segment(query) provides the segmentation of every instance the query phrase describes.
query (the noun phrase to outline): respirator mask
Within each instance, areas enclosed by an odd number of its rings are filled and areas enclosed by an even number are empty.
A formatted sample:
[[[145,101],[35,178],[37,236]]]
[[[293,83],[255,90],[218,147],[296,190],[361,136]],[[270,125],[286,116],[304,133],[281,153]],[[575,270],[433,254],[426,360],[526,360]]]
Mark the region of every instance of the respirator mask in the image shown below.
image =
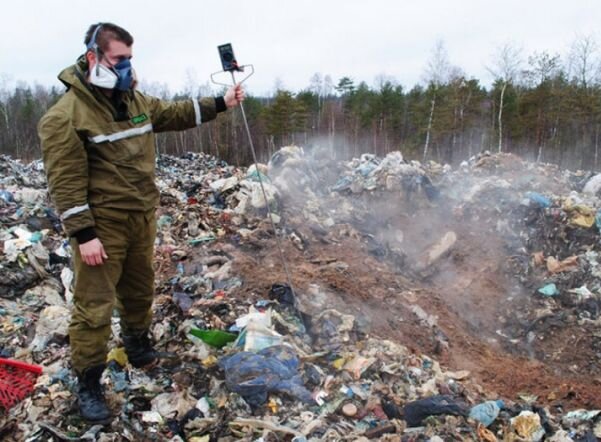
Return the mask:
[[[133,74],[130,60],[123,60],[111,67],[110,68],[103,65],[98,62],[91,68],[89,80],[92,85],[107,89],[116,89],[122,91],[126,91],[130,89],[133,83]]]
[[[90,67],[90,74],[89,79],[90,83],[101,88],[110,89],[116,89],[122,91],[127,91],[132,87],[134,79],[133,69],[129,59],[123,60],[110,67],[100,64],[100,60],[101,52],[96,41],[98,33],[102,26],[101,24],[96,27],[86,49],[94,51],[96,58],[96,64]]]

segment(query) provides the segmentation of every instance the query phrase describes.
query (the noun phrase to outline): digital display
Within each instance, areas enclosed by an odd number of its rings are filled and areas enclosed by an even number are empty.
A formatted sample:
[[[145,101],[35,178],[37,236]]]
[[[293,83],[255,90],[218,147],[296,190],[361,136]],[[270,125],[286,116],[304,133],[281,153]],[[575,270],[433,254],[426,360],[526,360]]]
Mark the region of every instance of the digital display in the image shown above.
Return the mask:
[[[218,50],[219,52],[222,65],[224,71],[228,71],[239,70],[237,62],[235,58],[232,46],[230,43],[218,46]]]

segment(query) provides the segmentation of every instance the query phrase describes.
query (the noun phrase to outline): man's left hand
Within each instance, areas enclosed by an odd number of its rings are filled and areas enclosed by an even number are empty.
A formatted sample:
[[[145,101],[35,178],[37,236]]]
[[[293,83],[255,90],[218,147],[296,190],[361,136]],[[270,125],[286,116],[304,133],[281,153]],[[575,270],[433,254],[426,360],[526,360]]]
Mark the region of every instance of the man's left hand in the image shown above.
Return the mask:
[[[237,84],[229,89],[224,96],[224,100],[227,108],[231,108],[236,106],[243,101],[245,97],[245,93],[243,89],[241,84]]]

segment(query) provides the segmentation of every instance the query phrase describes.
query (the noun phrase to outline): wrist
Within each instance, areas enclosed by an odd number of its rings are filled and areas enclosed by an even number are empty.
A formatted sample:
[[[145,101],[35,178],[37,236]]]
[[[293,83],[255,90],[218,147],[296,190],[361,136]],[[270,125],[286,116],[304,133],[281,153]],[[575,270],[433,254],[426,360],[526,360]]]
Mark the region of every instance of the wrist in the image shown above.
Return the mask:
[[[90,226],[80,230],[76,232],[72,235],[77,241],[79,245],[81,245],[90,241],[97,238],[97,236],[94,227]]]
[[[216,112],[218,113],[223,112],[227,110],[227,106],[225,102],[225,100],[223,96],[221,96],[215,98],[215,104]]]

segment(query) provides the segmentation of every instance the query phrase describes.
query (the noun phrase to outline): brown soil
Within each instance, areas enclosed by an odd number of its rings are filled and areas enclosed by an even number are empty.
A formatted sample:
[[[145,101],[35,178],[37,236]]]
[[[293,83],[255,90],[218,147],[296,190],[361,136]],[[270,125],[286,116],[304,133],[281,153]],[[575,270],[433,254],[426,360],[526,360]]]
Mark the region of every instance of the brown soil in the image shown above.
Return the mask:
[[[489,228],[478,227],[476,222],[468,222],[459,215],[421,207],[411,215],[399,212],[379,221],[391,231],[401,229],[404,235],[405,257],[399,260],[388,256],[376,257],[370,252],[370,237],[352,228],[339,228],[317,234],[301,221],[290,218],[288,222],[305,241],[303,251],[284,239],[284,252],[292,274],[293,284],[303,308],[309,314],[329,308],[352,314],[368,326],[372,335],[400,342],[415,352],[428,354],[437,359],[449,370],[467,369],[484,390],[508,399],[517,399],[519,392],[538,396],[538,402],[552,406],[596,408],[601,407],[601,378],[594,379],[589,371],[580,369],[587,364],[587,339],[576,342],[572,331],[557,330],[550,341],[537,343],[538,348],[545,348],[555,356],[546,358],[526,345],[526,330],[513,329],[504,321],[514,309],[525,308],[533,296],[519,287],[509,269],[507,252],[501,239]],[[245,281],[241,297],[265,296],[272,284],[287,281],[274,239],[267,228],[256,231],[253,238],[229,250],[235,257],[236,271]],[[412,270],[412,265],[426,247],[450,229],[457,234],[457,242],[451,253],[424,274]],[[428,326],[414,313],[415,305],[437,318],[437,326]],[[379,209],[375,202],[372,209],[376,214]]]

